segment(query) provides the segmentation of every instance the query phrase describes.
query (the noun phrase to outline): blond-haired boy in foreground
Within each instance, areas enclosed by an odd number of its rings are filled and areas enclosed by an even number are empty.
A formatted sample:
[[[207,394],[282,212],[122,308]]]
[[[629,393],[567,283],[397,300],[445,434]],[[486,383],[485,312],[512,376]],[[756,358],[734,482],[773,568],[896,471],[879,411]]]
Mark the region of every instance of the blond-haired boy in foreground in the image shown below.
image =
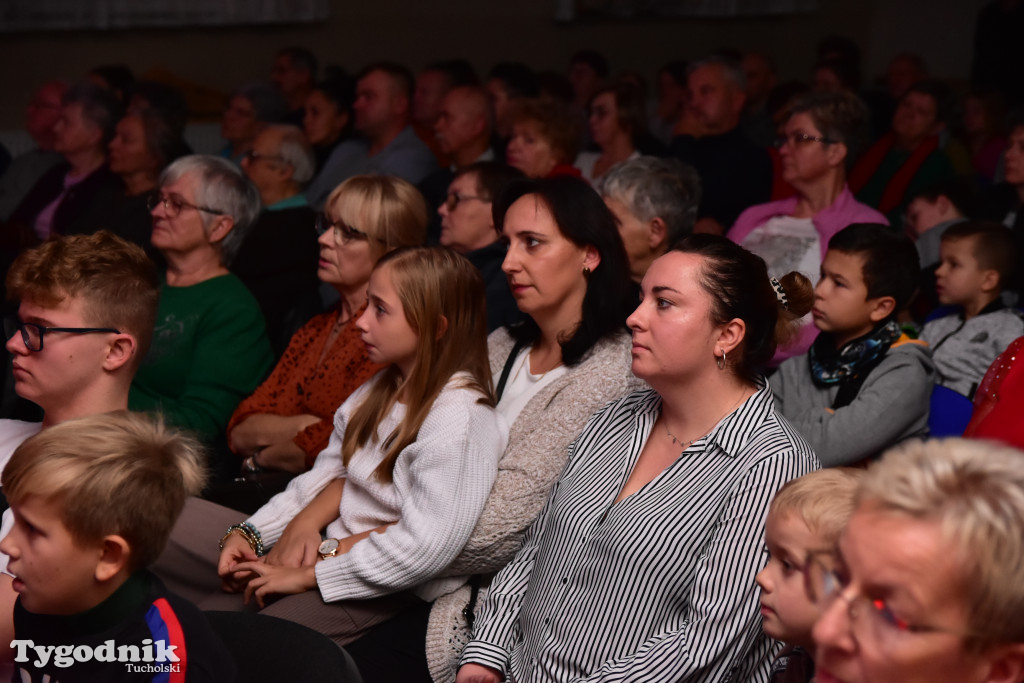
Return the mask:
[[[14,658],[18,680],[66,680],[147,681],[170,675],[168,680],[233,681],[235,665],[197,608],[170,592],[147,569],[162,550],[186,498],[199,492],[204,480],[201,451],[192,439],[140,415],[121,411],[67,421],[49,428],[20,445],[3,471],[4,492],[14,514],[14,527],[0,543],[0,550],[11,558],[8,565],[18,597],[14,609]]]
[[[804,569],[812,554],[831,552],[854,509],[855,496],[863,470],[848,468],[832,468],[816,471],[788,482],[772,500],[766,521],[765,536],[769,558],[766,567],[755,577],[761,591],[762,627],[766,635],[787,644],[773,665],[770,683],[809,683],[814,678],[813,643],[811,632],[819,612],[805,591]]]

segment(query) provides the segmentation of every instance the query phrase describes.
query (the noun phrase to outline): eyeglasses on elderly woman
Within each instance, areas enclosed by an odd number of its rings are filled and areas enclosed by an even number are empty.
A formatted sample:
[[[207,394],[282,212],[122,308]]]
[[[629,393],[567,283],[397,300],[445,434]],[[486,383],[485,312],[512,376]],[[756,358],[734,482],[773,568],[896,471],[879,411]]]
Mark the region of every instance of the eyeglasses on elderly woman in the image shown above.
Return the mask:
[[[147,203],[147,209],[152,212],[158,205],[162,205],[168,218],[176,218],[180,213],[183,208],[188,208],[198,211],[206,212],[215,215],[224,215],[225,212],[218,210],[189,203],[176,194],[166,195],[159,193],[155,193],[148,198]]]

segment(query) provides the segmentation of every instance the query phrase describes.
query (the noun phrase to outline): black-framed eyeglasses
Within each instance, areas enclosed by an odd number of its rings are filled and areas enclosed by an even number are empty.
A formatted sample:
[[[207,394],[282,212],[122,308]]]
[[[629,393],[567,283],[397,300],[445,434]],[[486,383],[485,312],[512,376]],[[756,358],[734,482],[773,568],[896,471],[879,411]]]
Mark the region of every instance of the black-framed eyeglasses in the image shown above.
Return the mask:
[[[243,157],[250,162],[253,162],[261,160],[284,163],[284,159],[279,155],[274,155],[262,154],[250,149],[244,153]]]
[[[807,145],[812,142],[819,142],[827,145],[834,144],[838,141],[822,136],[815,136],[804,133],[790,133],[777,138],[774,145],[780,149],[788,143],[792,144],[794,147]]]
[[[871,598],[861,594],[850,596],[848,590],[850,581],[848,573],[834,552],[811,552],[804,573],[806,595],[823,614],[838,598],[846,602],[853,635],[859,640],[870,639],[876,642],[886,642],[898,633],[944,633],[966,637],[977,637],[981,635],[967,630],[924,624],[913,623],[897,616],[883,599]]]
[[[151,212],[159,205],[163,205],[165,212],[169,218],[176,218],[180,213],[183,208],[187,208],[208,213],[215,215],[224,215],[225,212],[218,210],[189,203],[185,201],[176,195],[164,195],[160,193],[156,193],[151,195],[147,201],[147,208]]]
[[[448,211],[451,212],[455,210],[460,203],[471,200],[476,200],[487,203],[485,202],[491,201],[481,196],[467,195],[463,195],[456,192],[449,192],[445,200],[445,205]]]
[[[112,328],[76,327],[49,327],[31,323],[26,323],[14,318],[4,318],[5,339],[10,339],[15,333],[20,332],[23,343],[30,352],[38,352],[42,350],[44,345],[44,337],[46,333],[64,333],[75,334],[108,333],[121,334],[120,330]]]
[[[333,238],[336,243],[343,244],[348,244],[354,241],[367,241],[371,238],[367,233],[351,226],[342,221],[333,221],[324,213],[317,214],[315,226],[318,235],[322,235],[329,230],[333,230]],[[383,243],[383,240],[376,240]]]

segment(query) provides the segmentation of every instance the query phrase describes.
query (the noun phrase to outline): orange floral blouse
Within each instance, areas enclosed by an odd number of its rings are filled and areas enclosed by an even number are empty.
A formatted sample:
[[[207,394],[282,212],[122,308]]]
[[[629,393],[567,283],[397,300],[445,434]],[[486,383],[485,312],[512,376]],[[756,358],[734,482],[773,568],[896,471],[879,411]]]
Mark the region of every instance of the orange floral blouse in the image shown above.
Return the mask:
[[[297,434],[293,441],[305,452],[307,468],[311,467],[317,455],[327,446],[333,427],[333,415],[352,392],[383,367],[370,361],[354,322],[365,310],[365,304],[345,325],[321,363],[317,363],[340,313],[338,308],[316,316],[296,332],[270,376],[234,412],[228,426],[228,432],[248,417],[255,414],[271,414],[285,416],[309,414],[321,419]]]

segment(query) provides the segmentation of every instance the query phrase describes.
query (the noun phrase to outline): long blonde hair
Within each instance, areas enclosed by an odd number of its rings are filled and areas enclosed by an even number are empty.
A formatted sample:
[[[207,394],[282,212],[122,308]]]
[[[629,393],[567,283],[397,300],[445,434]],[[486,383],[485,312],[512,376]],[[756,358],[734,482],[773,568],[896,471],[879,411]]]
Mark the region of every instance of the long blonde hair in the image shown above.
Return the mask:
[[[437,247],[417,247],[393,250],[379,261],[374,270],[387,269],[402,305],[406,320],[418,336],[416,359],[409,376],[403,378],[397,366],[392,365],[385,370],[353,413],[343,436],[342,451],[343,462],[347,465],[356,450],[377,439],[377,429],[400,395],[404,394],[407,408],[402,422],[382,443],[386,455],[374,471],[380,481],[391,482],[395,463],[401,451],[416,440],[419,430],[430,411],[436,398],[455,373],[468,373],[465,384],[481,393],[479,403],[495,406],[491,374],[487,352],[487,337],[483,281],[478,270],[465,258],[448,249]]]

